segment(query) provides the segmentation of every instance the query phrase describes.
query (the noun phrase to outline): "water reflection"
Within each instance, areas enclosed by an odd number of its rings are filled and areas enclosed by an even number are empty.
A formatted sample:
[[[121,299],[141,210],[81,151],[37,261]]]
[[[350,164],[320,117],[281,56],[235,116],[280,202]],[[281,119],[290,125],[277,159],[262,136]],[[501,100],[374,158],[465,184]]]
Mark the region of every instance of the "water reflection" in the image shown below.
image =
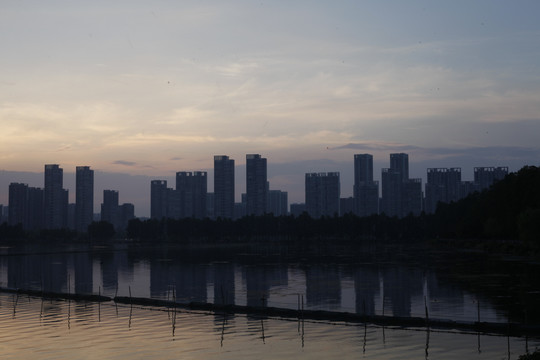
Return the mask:
[[[482,321],[506,322],[505,316],[491,305],[488,299],[482,299],[480,309],[477,295],[471,294],[450,282],[441,280],[436,269],[418,268],[409,264],[383,263],[342,263],[334,261],[265,261],[257,264],[258,258],[247,257],[229,261],[218,259],[203,252],[192,253],[189,249],[178,249],[156,246],[150,249],[105,247],[93,247],[86,245],[73,246],[69,248],[28,248],[23,246],[5,250],[0,257],[0,286],[58,292],[99,293],[109,296],[128,296],[130,290],[133,296],[166,299],[174,299],[179,302],[212,302],[218,304],[232,304],[254,306],[269,306],[299,309],[299,296],[305,297],[305,309],[318,309],[353,312],[369,315],[391,315],[403,317],[423,317],[429,315],[433,319],[452,319],[462,321],[476,321],[481,314]]]
[[[224,358],[249,359],[253,358],[268,359],[316,359],[365,357],[376,359],[420,358],[453,359],[457,358],[478,359],[515,359],[530,347],[540,346],[537,338],[529,344],[522,339],[497,336],[466,334],[428,329],[424,331],[384,328],[363,324],[357,325],[298,320],[286,321],[276,319],[201,313],[161,308],[148,308],[128,305],[118,306],[94,303],[47,300],[11,294],[0,294],[0,321],[5,339],[0,354],[4,359],[53,357],[60,359],[83,358],[146,358],[158,356],[162,358],[194,358],[217,359]],[[32,343],[27,342],[29,331],[32,335]]]

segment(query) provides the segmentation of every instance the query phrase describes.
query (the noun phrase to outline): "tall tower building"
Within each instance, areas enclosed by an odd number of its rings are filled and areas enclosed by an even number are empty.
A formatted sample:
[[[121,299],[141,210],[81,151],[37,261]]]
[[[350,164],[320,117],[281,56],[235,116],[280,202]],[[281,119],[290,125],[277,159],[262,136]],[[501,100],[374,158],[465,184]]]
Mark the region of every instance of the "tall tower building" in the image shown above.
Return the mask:
[[[187,217],[191,217],[193,212],[193,176],[192,172],[179,171],[181,172],[176,172],[176,191],[179,197],[179,217],[182,218]]]
[[[459,200],[460,196],[461,178],[461,168],[427,168],[427,182],[425,186],[425,211],[428,213],[434,213],[436,209],[438,202],[448,203],[450,202]]]
[[[112,190],[103,190],[103,202],[101,205],[101,221],[106,221],[112,224],[117,228],[118,219],[119,199],[119,195],[118,191]]]
[[[64,228],[66,225],[67,217],[68,195],[68,191],[63,189],[63,169],[56,164],[45,164],[44,195],[44,212],[45,228],[52,229]]]
[[[214,158],[214,213],[215,217],[229,218],[233,218],[234,214],[235,189],[234,168],[234,160],[224,155],[216,155]]]
[[[408,154],[402,153],[392,153],[394,154],[390,154],[390,169],[391,169],[400,173],[401,175],[402,181],[407,181],[409,178],[409,163]]]
[[[9,198],[8,217],[8,221],[9,225],[14,225],[21,224],[25,228],[27,227],[27,223],[28,203],[27,199],[28,193],[28,185],[21,183],[10,183],[9,188]]]
[[[340,215],[340,176],[339,172],[331,172],[327,173],[305,173],[305,198],[306,210],[311,217],[316,218],[323,216],[333,216],[336,214]]]
[[[193,207],[192,216],[198,219],[204,219],[207,215],[206,199],[207,197],[207,179],[208,179],[206,171],[195,171],[193,174]]]
[[[373,181],[373,156],[370,154],[354,154],[354,186],[353,190],[354,202],[354,212],[359,216],[366,216],[378,213],[379,193],[379,187],[378,182]]]
[[[266,212],[267,206],[267,159],[258,154],[246,154],[246,215],[262,215]]]
[[[402,174],[398,171],[391,168],[383,168],[381,171],[382,191],[381,204],[381,212],[382,212],[391,217],[396,216],[401,217],[401,202],[403,185]]]
[[[76,166],[76,193],[75,216],[75,227],[78,232],[86,232],[88,227],[93,220],[93,209],[94,187],[94,171],[88,166]]]
[[[44,224],[44,193],[43,189],[39,188],[29,187],[27,195],[28,207],[28,229],[37,230],[43,228]]]
[[[180,201],[180,217],[194,217],[200,219],[207,217],[206,210],[207,184],[207,172],[199,171],[193,172],[182,172],[176,172],[176,188]]]
[[[409,179],[409,163],[408,154],[400,153],[390,154],[390,168],[382,169],[382,177],[381,175],[382,184],[381,211],[390,216],[402,217],[412,213],[416,215],[420,214],[422,207],[422,196],[421,179]]]
[[[169,191],[167,187],[167,180],[151,180],[151,219],[158,219],[167,218],[168,216],[167,209],[168,211],[168,195]]]
[[[354,184],[368,184],[373,182],[373,156],[370,154],[354,154]]]

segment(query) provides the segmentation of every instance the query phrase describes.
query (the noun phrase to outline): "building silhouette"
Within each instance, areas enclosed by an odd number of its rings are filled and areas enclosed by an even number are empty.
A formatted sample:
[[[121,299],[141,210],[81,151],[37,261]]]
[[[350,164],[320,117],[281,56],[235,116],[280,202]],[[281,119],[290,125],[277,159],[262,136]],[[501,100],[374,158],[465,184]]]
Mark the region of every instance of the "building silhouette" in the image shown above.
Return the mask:
[[[353,214],[355,213],[354,198],[352,197],[348,197],[346,198],[340,198],[340,214],[341,216],[347,214]]]
[[[88,227],[93,220],[93,209],[94,187],[94,171],[88,166],[76,166],[76,193],[75,216],[75,229],[80,232],[86,232]]]
[[[44,228],[44,193],[43,189],[39,188],[32,187],[28,187],[27,200],[28,204],[27,211],[28,216],[27,221],[27,229],[32,230],[38,230]]]
[[[300,216],[302,213],[306,212],[306,207],[305,203],[292,203],[290,206],[290,214],[296,217]]]
[[[461,168],[427,168],[427,181],[425,187],[425,209],[426,213],[434,213],[439,202],[447,203],[461,199]]]
[[[45,228],[50,229],[57,229],[66,227],[67,223],[68,191],[63,189],[63,169],[56,164],[45,164],[44,181],[44,216]]]
[[[9,194],[8,219],[9,225],[14,225],[21,224],[25,230],[38,230],[43,228],[43,203],[44,197],[43,190],[39,188],[30,187],[26,184],[18,183],[11,183],[9,186]]]
[[[353,212],[359,216],[367,216],[378,213],[379,201],[379,183],[373,180],[373,156],[370,154],[354,154],[354,178],[353,193],[354,203]]]
[[[408,154],[400,153],[395,154],[390,154],[390,168],[383,168],[381,171],[382,189],[381,206],[381,211],[390,216],[404,217],[411,213],[418,216],[422,210],[422,188],[421,179],[409,179],[409,171]]]
[[[119,197],[118,191],[112,190],[103,190],[103,201],[101,205],[101,221],[105,221],[110,223],[117,227],[118,221]]]
[[[15,225],[22,224],[24,229],[27,227],[28,209],[28,185],[21,183],[11,183],[9,186],[9,190],[8,225]]]
[[[339,172],[329,172],[327,173],[305,173],[305,192],[306,210],[311,217],[316,218],[323,216],[332,216],[341,214],[339,206],[340,202],[340,176]]]
[[[168,217],[168,195],[167,180],[151,180],[151,219],[162,219]]]
[[[402,153],[391,153],[390,156],[390,168],[397,172],[401,174],[402,179],[403,183],[409,179],[409,161],[408,154]]]
[[[215,217],[214,207],[215,203],[215,197],[213,192],[208,192],[206,198],[206,217],[210,218],[211,219]]]
[[[283,216],[288,214],[288,193],[284,191],[278,190],[268,190],[267,197],[267,213],[276,216]]]
[[[198,171],[196,172],[182,172],[176,172],[176,190],[178,194],[180,203],[179,206],[179,218],[192,217],[202,219],[206,217],[207,213],[206,207],[207,187],[207,172]]]
[[[246,154],[246,215],[263,215],[267,210],[267,191],[268,187],[267,180],[267,159],[258,154]]]
[[[381,202],[381,212],[385,213],[388,216],[401,216],[401,199],[403,188],[402,176],[400,172],[391,168],[383,168],[381,171],[382,193]]]
[[[508,173],[508,167],[474,167],[474,182],[477,186],[479,192],[490,187],[494,183],[503,179]]]
[[[233,218],[234,214],[235,189],[234,160],[224,155],[216,155],[214,158],[214,216],[224,218]]]
[[[130,203],[123,203],[123,204],[119,206],[118,214],[117,229],[122,231],[126,229],[128,225],[129,221],[135,218],[135,215],[134,204]]]

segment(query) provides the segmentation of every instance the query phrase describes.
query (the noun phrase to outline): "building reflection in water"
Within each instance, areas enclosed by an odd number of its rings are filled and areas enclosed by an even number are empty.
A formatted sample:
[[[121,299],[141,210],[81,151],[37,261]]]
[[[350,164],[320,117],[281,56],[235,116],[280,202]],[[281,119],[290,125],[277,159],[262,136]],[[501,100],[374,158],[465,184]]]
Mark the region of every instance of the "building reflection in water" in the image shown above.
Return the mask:
[[[341,280],[338,266],[335,264],[314,264],[305,268],[306,298],[306,303],[308,307],[314,307],[321,306],[331,308],[338,308],[341,304]]]
[[[45,291],[60,292],[67,291],[67,281],[68,275],[66,257],[62,254],[39,254],[41,255],[15,256],[9,256],[8,262],[7,286],[11,288],[25,288],[40,289]]]
[[[90,253],[84,253],[74,253],[72,258],[73,262],[74,282],[74,289],[75,293],[80,294],[91,294],[93,291],[93,262]]]
[[[376,268],[364,267],[355,268],[353,272],[355,292],[355,309],[356,313],[368,315],[376,315],[375,298],[380,292],[379,279],[379,272]]]
[[[165,260],[155,260],[151,261],[150,292],[151,297],[158,298],[168,298],[172,300],[174,296],[178,302],[207,302],[207,267],[201,264],[180,262],[167,259]]]
[[[5,253],[0,256],[0,286],[57,292],[74,292],[82,294],[98,293],[109,296],[114,295],[171,299],[175,296],[178,302],[213,302],[217,304],[235,304],[253,306],[270,306],[297,309],[303,294],[307,309],[321,309],[345,311],[354,311],[359,314],[424,317],[426,304],[432,318],[456,318],[475,321],[478,315],[477,303],[471,302],[477,297],[440,278],[435,270],[425,270],[404,265],[315,263],[258,263],[210,262],[204,257],[193,258],[160,252],[161,257],[152,252],[106,249],[68,252],[42,249],[33,250],[22,247],[12,254]],[[500,321],[501,317],[486,300],[482,305],[482,319]]]
[[[235,283],[234,264],[226,262],[218,262],[212,264],[213,271],[214,297],[214,303],[219,305],[230,304],[235,304]]]
[[[246,288],[246,306],[267,306],[271,287],[282,286],[287,286],[288,282],[288,275],[287,266],[280,264],[266,264],[262,265],[245,265],[242,269],[242,274]]]

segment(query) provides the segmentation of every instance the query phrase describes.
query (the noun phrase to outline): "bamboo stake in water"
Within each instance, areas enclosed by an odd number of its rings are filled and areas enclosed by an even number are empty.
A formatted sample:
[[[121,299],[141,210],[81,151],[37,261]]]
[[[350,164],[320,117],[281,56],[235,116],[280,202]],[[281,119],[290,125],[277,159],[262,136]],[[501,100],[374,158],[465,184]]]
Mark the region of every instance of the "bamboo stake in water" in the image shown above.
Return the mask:
[[[477,299],[477,303],[478,315],[478,323],[480,323],[480,303],[479,299]]]
[[[429,324],[429,315],[428,311],[427,300],[426,296],[424,296],[425,309],[426,323]]]
[[[99,323],[101,319],[100,312],[100,307],[101,301],[98,301],[98,321]],[[101,297],[101,288],[99,285],[98,290],[98,296]]]

